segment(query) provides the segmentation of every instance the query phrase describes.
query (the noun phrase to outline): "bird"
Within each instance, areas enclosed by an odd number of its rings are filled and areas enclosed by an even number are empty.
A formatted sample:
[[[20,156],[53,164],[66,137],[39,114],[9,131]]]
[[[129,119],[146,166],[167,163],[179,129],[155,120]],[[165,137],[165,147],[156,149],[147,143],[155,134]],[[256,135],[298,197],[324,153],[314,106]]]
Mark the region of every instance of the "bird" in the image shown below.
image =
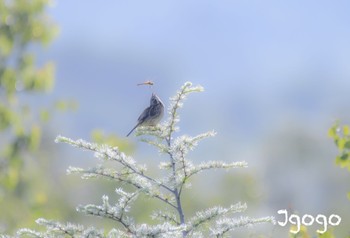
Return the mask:
[[[128,133],[126,137],[128,137],[137,127],[142,126],[154,126],[158,124],[162,118],[164,114],[164,104],[156,94],[152,93],[152,95],[150,101],[150,106],[145,109],[138,118],[136,126]]]

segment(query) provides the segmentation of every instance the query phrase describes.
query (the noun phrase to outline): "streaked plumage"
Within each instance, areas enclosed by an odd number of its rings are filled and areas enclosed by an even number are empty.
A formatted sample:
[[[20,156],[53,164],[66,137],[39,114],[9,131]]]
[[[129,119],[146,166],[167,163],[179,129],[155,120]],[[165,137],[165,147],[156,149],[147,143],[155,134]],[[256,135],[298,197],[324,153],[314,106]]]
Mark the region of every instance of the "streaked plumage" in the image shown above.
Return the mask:
[[[164,106],[161,100],[160,100],[158,96],[153,93],[151,98],[150,101],[150,106],[145,109],[141,114],[138,119],[138,123],[136,125],[127,135],[127,137],[139,126],[154,126],[158,124],[162,118],[164,114]]]

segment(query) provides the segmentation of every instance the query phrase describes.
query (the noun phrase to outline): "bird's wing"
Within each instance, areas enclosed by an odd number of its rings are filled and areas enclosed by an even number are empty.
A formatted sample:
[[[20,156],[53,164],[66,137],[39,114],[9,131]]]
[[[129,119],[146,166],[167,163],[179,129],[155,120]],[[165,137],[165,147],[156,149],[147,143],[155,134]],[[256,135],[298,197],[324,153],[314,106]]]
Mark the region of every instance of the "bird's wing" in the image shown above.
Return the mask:
[[[155,106],[150,108],[149,109],[149,115],[150,117],[154,117],[161,112],[158,111],[161,109],[159,106]]]
[[[138,119],[138,124],[142,124],[145,120],[148,116],[149,118],[150,110],[152,108],[148,107],[141,113],[141,114]]]

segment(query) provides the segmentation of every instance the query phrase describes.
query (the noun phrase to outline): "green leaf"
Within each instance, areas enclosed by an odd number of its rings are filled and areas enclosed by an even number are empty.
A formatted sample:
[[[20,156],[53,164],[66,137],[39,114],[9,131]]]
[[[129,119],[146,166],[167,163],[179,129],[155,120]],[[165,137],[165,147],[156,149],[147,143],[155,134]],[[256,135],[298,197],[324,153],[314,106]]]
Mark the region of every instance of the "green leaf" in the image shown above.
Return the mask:
[[[334,139],[338,138],[337,131],[337,125],[333,125],[328,131],[328,136]]]
[[[33,126],[32,126],[30,135],[29,136],[29,149],[33,151],[37,149],[40,143],[41,137],[41,130],[39,126],[35,125]]]
[[[6,176],[7,175],[4,180],[4,184],[8,189],[12,189],[16,187],[18,183],[19,179],[19,170],[17,168],[11,167],[8,169]]]
[[[310,238],[310,237],[308,233],[306,226],[302,226],[301,225],[300,230],[297,234],[290,233],[290,238]],[[293,225],[294,226],[291,226],[290,230],[297,230],[297,227]]]
[[[49,91],[53,88],[54,84],[54,72],[55,68],[53,63],[51,62],[49,63],[48,63],[41,69],[36,72],[36,77],[34,83],[35,87],[35,90],[42,91]]]
[[[337,145],[337,146],[340,151],[344,150],[345,145],[346,141],[344,138],[340,138],[336,141]]]
[[[347,139],[347,140],[344,146],[346,149],[350,149],[350,140]]]
[[[40,112],[40,117],[41,121],[46,122],[48,122],[51,116],[49,111],[46,109],[42,109]]]
[[[66,110],[68,106],[67,107],[67,102],[63,100],[58,100],[60,101],[56,101],[55,104],[55,108],[60,111],[64,111]]]
[[[112,134],[106,135],[102,130],[98,129],[94,129],[91,134],[91,137],[93,141],[99,144],[107,144],[112,146],[116,146],[120,149],[124,151],[129,152],[133,151],[134,149],[133,145],[129,143],[129,141],[125,139]]]
[[[77,102],[73,100],[67,101],[69,100],[60,100],[55,102],[55,108],[60,111],[66,111],[70,110],[72,111],[76,111],[78,107],[79,107]]]
[[[2,131],[8,128],[11,124],[12,119],[13,115],[11,111],[7,108],[4,105],[3,107],[0,103],[0,131]]]
[[[13,41],[10,39],[9,39],[7,35],[2,32],[5,29],[1,29],[0,27],[0,51],[2,55],[7,56],[10,54],[13,48]]]
[[[319,238],[335,238],[335,236],[334,236],[332,231],[330,230],[326,231],[325,233],[321,234],[318,235]]]
[[[1,86],[5,89],[7,94],[10,95],[12,95],[15,91],[16,87],[16,74],[14,70],[10,68],[6,68],[8,69],[5,69],[2,75],[1,82]]]
[[[349,162],[350,160],[348,160],[349,156],[349,154],[348,153],[344,153],[341,155],[336,157],[336,164],[340,166],[341,168],[345,168],[345,167],[349,166]]]
[[[343,135],[346,135],[344,136],[349,135],[350,131],[349,126],[345,125],[344,127],[343,125]]]
[[[344,154],[340,156],[340,158],[342,161],[346,161],[348,159],[349,155],[348,153],[344,153]]]

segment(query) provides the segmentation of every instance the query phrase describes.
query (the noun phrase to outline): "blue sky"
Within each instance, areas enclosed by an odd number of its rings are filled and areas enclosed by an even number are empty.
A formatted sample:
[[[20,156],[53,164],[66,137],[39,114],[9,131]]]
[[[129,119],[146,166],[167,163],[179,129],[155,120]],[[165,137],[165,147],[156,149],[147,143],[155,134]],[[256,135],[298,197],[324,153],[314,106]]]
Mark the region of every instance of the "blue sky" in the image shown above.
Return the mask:
[[[121,108],[130,107],[135,115],[144,106],[138,103],[148,97],[149,91],[135,87],[136,83],[151,79],[156,82],[155,90],[164,98],[168,97],[184,82],[188,80],[203,85],[209,94],[201,98],[212,107],[224,106],[218,108],[234,112],[240,108],[245,108],[239,114],[247,110],[260,110],[264,108],[271,110],[296,110],[296,114],[304,114],[308,111],[320,113],[325,110],[334,110],[345,100],[350,72],[348,65],[350,54],[349,40],[350,36],[348,9],[349,2],[307,1],[221,1],[217,2],[207,1],[174,2],[152,1],[143,2],[103,1],[77,1],[71,2],[57,1],[50,13],[59,26],[61,33],[50,48],[48,58],[54,59],[57,64],[57,93],[80,97],[84,101],[92,105]],[[254,116],[263,116],[264,112],[251,112],[259,114]],[[121,102],[130,101],[131,106]],[[83,84],[85,90],[78,90]]]

